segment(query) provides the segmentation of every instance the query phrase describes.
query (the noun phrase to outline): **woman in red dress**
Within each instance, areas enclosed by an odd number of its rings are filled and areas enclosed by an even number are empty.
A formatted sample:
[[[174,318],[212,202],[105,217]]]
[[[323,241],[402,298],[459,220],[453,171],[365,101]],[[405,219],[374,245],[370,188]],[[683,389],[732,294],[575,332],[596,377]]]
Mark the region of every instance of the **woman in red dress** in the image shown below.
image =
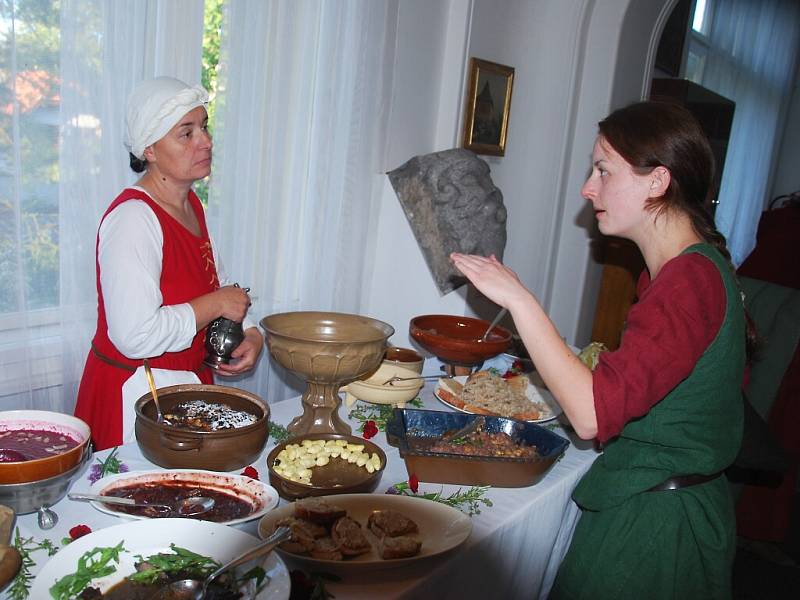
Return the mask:
[[[143,359],[148,358],[158,379],[174,383],[178,381],[213,383],[212,372],[203,365],[205,327],[218,317],[244,322],[245,339],[233,352],[234,361],[217,369],[221,375],[236,375],[254,367],[264,342],[256,325],[245,317],[251,300],[243,289],[226,283],[220,271],[200,201],[192,189],[193,182],[210,175],[213,142],[207,129],[207,92],[200,86],[192,87],[176,79],[161,77],[140,83],[129,99],[125,138],[133,171],[143,174],[134,186],[126,189],[112,202],[99,224],[96,251],[98,307],[97,327],[80,385],[75,414],[90,425],[95,446],[99,450],[119,444],[132,437],[133,405],[143,385]]]

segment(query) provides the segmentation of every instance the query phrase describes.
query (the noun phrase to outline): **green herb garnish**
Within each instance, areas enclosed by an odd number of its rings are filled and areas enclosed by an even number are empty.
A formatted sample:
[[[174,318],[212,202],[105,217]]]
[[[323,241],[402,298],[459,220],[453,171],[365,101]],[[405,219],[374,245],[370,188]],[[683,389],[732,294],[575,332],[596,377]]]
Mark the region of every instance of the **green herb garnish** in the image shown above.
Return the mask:
[[[177,546],[173,543],[169,546],[174,554],[164,553],[156,554],[145,559],[141,556],[136,556],[137,561],[146,563],[150,567],[130,575],[128,579],[133,582],[144,584],[151,584],[157,582],[162,575],[181,571],[194,578],[202,579],[219,567],[220,563],[210,558]]]
[[[92,579],[103,577],[116,572],[117,567],[111,563],[119,563],[119,555],[124,549],[122,540],[116,547],[97,547],[83,554],[78,560],[78,567],[75,573],[61,577],[50,589],[50,595],[56,600],[69,600],[75,598],[85,589]]]
[[[286,440],[290,437],[290,433],[287,428],[272,421],[269,421],[268,425],[269,429],[269,436],[273,444],[277,444],[282,442]]]
[[[21,568],[8,589],[8,595],[11,600],[23,600],[27,599],[29,595],[29,591],[33,577],[31,573],[31,569],[36,563],[31,556],[32,553],[41,550],[47,551],[48,556],[52,556],[58,551],[58,547],[53,544],[50,540],[45,539],[40,542],[35,541],[33,537],[26,538],[22,538],[18,526],[15,532],[14,546],[20,554],[21,558]]]
[[[379,431],[384,431],[388,420],[392,417],[394,405],[376,405],[364,403],[360,401],[351,409],[348,417],[359,422],[357,431],[363,435],[367,421],[373,421],[377,427]],[[423,403],[418,397],[407,402],[407,405],[417,408],[423,407]]]
[[[474,486],[463,492],[461,487],[455,492],[447,496],[443,496],[443,488],[439,492],[425,493],[414,493],[411,489],[408,482],[400,482],[392,486],[396,493],[403,495],[435,501],[458,509],[470,516],[480,514],[481,510],[480,505],[482,504],[487,507],[494,506],[490,499],[483,497],[486,492],[490,489],[490,486]]]

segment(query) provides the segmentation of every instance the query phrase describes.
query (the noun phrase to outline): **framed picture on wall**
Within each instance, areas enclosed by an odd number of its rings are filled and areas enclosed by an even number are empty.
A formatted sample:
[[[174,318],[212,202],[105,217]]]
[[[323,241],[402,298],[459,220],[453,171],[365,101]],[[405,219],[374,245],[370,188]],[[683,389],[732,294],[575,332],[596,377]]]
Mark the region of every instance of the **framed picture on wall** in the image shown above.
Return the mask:
[[[503,156],[505,151],[515,68],[479,59],[473,57],[470,61],[470,72],[463,133],[463,147],[479,154]]]

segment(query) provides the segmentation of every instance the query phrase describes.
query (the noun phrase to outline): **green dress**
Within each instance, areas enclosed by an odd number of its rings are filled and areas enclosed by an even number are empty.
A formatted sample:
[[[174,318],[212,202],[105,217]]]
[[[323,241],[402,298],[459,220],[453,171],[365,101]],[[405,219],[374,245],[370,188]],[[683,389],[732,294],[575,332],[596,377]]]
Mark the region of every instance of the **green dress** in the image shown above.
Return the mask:
[[[718,473],[732,463],[739,449],[742,431],[742,408],[741,385],[745,359],[744,338],[745,324],[741,298],[735,278],[726,260],[708,244],[697,244],[683,252],[697,252],[711,259],[721,274],[727,298],[724,321],[715,339],[702,355],[691,374],[641,418],[628,422],[620,434],[605,446],[604,451],[574,491],[573,498],[583,511],[569,550],[560,568],[549,598],[622,599],[731,598],[731,567],[735,552],[735,521],[732,501],[725,476],[680,490],[651,492],[647,489],[678,475]]]

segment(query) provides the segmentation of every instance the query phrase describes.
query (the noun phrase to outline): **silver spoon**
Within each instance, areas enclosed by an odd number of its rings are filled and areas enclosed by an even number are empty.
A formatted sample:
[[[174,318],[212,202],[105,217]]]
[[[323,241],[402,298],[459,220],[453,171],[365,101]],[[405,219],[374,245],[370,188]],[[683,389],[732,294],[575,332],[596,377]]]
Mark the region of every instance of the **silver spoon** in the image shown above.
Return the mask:
[[[485,423],[485,418],[482,416],[478,416],[463,427],[451,433],[444,435],[441,439],[441,441],[446,443],[465,436],[483,427]]]
[[[150,367],[148,359],[144,359],[143,364],[145,371],[146,376],[151,392],[156,409],[157,413],[157,422],[160,423],[164,420],[161,412],[156,388],[153,375]]]
[[[201,515],[207,512],[213,508],[216,501],[212,498],[199,496],[182,499],[174,506],[162,504],[141,503],[129,498],[90,494],[78,493],[69,493],[68,498],[72,500],[89,501],[94,501],[106,504],[111,504],[122,505],[132,507],[139,507],[154,508],[160,513],[166,515],[173,514],[185,517]]]
[[[274,533],[257,546],[233,559],[219,568],[208,576],[202,581],[195,579],[185,579],[176,581],[170,584],[159,596],[162,600],[201,600],[205,597],[209,584],[222,574],[254,558],[267,554],[281,543],[291,538],[292,534],[288,527],[279,527]]]
[[[486,341],[487,338],[492,329],[500,322],[507,312],[508,308],[502,308],[495,317],[483,335],[480,339],[480,341]]]

